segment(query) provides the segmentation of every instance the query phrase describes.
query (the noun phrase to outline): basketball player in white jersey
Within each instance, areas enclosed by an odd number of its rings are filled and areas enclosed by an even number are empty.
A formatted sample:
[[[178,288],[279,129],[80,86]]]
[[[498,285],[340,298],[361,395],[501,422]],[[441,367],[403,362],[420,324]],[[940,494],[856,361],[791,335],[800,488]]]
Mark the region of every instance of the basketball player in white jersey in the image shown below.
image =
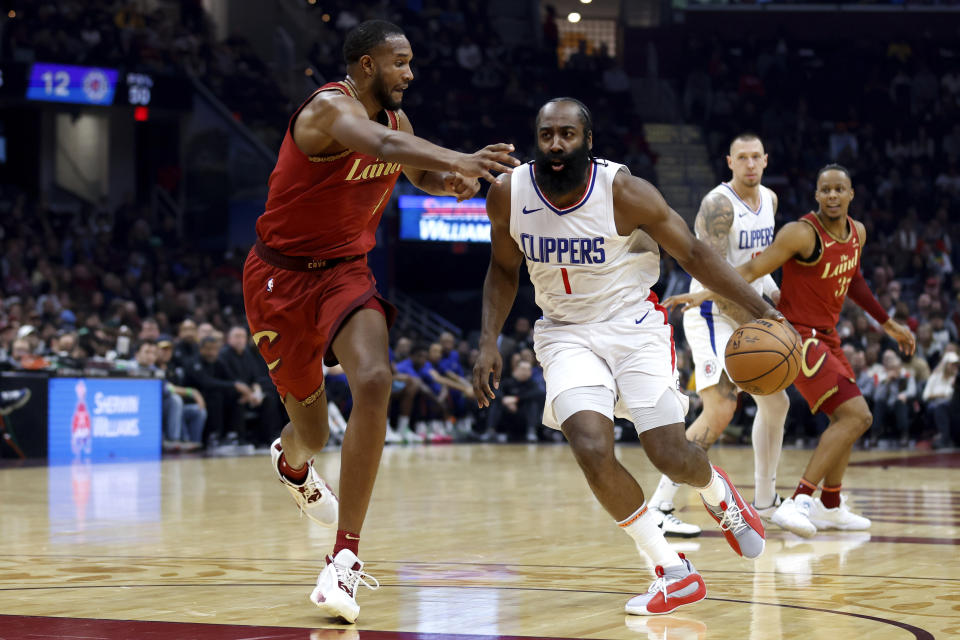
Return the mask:
[[[703,199],[695,221],[696,236],[710,245],[734,267],[744,264],[763,251],[773,241],[777,196],[773,191],[760,183],[768,160],[761,140],[753,133],[742,133],[732,140],[726,160],[732,174],[731,180],[715,187]],[[706,450],[719,438],[733,417],[737,407],[738,388],[731,382],[724,369],[724,349],[731,335],[739,325],[751,319],[743,309],[727,300],[717,299],[688,309],[683,316],[684,333],[694,359],[696,388],[702,399],[703,410],[686,432],[686,438]],[[753,505],[765,520],[770,521],[780,502],[775,490],[776,470],[781,451],[785,420],[790,405],[786,391],[766,396],[752,396],[757,408],[752,428],[752,440],[755,462],[755,493]],[[663,528],[666,535],[693,536],[700,534],[700,527],[680,521],[673,513],[674,500],[680,486],[664,474],[650,502],[651,507],[663,514]],[[813,535],[808,521],[789,505],[778,514],[777,524],[805,536]],[[779,290],[772,278],[768,275],[750,285],[759,293],[764,293],[776,303],[779,298]],[[691,294],[703,290],[703,285],[694,278],[689,286]],[[669,298],[663,304],[669,309],[673,300]]]
[[[484,286],[480,349],[473,382],[480,405],[488,404],[498,386],[503,364],[495,342],[516,296],[520,264],[525,260],[543,316],[535,325],[534,347],[544,370],[547,392],[543,423],[563,431],[595,497],[656,567],[657,578],[646,593],[630,599],[625,611],[641,615],[667,612],[705,597],[706,589],[694,566],[670,547],[646,505],[641,487],[614,455],[613,415],[632,418],[651,463],[674,480],[697,486],[708,512],[719,522],[729,544],[739,554],[753,559],[763,552],[764,536],[760,518],[719,468],[711,466],[704,450],[684,438],[685,397],[679,390],[671,326],[650,288],[659,278],[659,245],[671,253],[682,267],[757,317],[783,320],[712,248],[694,237],[684,222],[650,183],[631,176],[625,166],[591,157],[592,127],[589,110],[574,98],[557,98],[546,103],[537,115],[537,158],[491,186],[486,209],[491,222],[492,255]]]

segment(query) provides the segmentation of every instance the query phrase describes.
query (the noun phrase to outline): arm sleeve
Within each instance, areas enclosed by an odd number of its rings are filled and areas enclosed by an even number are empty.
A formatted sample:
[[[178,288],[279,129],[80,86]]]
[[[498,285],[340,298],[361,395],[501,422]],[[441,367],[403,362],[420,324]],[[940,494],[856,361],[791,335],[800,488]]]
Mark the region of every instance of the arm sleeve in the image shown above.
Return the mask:
[[[881,325],[885,324],[889,319],[889,315],[885,312],[876,298],[870,289],[860,269],[858,268],[853,278],[848,291],[848,297],[852,300]]]
[[[772,293],[773,293],[779,290],[779,288],[776,283],[772,278],[771,274],[767,274],[761,279],[762,285],[762,293],[767,297],[772,299]]]

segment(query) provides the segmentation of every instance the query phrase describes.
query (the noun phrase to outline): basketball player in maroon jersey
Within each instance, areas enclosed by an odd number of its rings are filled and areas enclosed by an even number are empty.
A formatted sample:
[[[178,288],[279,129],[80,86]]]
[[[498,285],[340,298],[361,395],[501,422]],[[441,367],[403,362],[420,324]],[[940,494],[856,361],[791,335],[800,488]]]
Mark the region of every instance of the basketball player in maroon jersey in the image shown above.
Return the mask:
[[[788,513],[794,521],[797,514],[808,519],[811,526],[794,532],[811,537],[819,529],[862,530],[870,527],[870,520],[850,511],[840,493],[842,479],[855,442],[872,424],[872,414],[857,385],[850,365],[843,353],[836,328],[844,301],[848,297],[873,317],[898,344],[907,356],[915,350],[915,339],[910,330],[889,317],[870,290],[859,266],[866,238],[864,225],[848,217],[848,209],[854,195],[849,170],[839,165],[830,163],[818,172],[815,196],[820,208],[786,225],[777,233],[773,243],[758,256],[737,269],[748,283],[783,266],[779,309],[800,333],[804,341],[800,373],[794,383],[813,411],[821,411],[830,417],[828,428],[824,431],[793,496],[782,503],[771,519],[779,525]],[[699,304],[705,297],[684,294],[664,301],[664,305],[685,303],[689,306]],[[812,495],[822,481],[821,496],[815,500]]]
[[[359,582],[371,586],[358,555],[359,536],[371,496],[384,442],[392,375],[388,357],[388,327],[397,311],[379,295],[365,256],[376,245],[375,232],[401,170],[415,186],[431,194],[469,198],[479,190],[478,178],[493,180],[493,172],[508,172],[519,162],[508,155],[513,146],[497,143],[472,154],[454,152],[414,136],[409,120],[400,107],[403,94],[412,79],[410,44],[399,27],[383,21],[367,21],[347,34],[343,48],[348,74],[343,81],[330,83],[317,90],[292,116],[271,176],[265,212],[256,220],[257,241],[246,261],[243,277],[246,313],[253,336],[291,419],[271,448],[273,467],[303,513],[326,527],[338,526],[337,539],[310,599],[328,614],[353,623],[360,612],[354,595]],[[354,404],[342,446],[339,500],[312,467],[312,456],[326,445],[329,433],[322,361],[339,362],[346,373]]]

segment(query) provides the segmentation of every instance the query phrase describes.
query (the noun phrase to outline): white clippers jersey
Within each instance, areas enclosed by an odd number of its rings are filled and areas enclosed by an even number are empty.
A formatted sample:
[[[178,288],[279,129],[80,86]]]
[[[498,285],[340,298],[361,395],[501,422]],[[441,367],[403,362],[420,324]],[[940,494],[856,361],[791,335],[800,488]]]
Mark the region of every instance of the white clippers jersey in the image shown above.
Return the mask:
[[[774,219],[773,192],[765,186],[760,185],[760,208],[756,211],[752,210],[736,193],[728,183],[721,183],[706,195],[720,194],[727,198],[733,206],[734,218],[729,234],[726,259],[732,266],[737,267],[747,262],[771,244],[774,238]],[[699,292],[704,287],[695,279],[691,279],[689,292]],[[758,294],[762,294],[762,278],[758,278],[750,284]],[[700,238],[699,231],[696,236]]]
[[[587,188],[582,199],[570,207],[560,209],[551,204],[535,183],[533,162],[514,170],[511,180],[511,208],[510,233],[526,257],[526,263],[536,294],[535,298],[545,317],[553,321],[575,323],[597,322],[628,314],[650,297],[650,288],[659,279],[659,246],[645,233],[638,229],[625,238],[617,233],[614,217],[612,185],[616,175],[623,165],[594,158]]]

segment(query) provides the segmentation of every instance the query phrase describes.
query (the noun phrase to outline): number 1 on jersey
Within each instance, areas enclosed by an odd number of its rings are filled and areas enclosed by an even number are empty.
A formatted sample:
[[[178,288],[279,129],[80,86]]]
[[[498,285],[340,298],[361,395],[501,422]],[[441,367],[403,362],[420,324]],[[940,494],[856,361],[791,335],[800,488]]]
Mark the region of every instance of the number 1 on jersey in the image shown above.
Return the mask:
[[[568,274],[566,267],[561,267],[561,271],[565,292],[567,295],[572,293],[570,284]]]

